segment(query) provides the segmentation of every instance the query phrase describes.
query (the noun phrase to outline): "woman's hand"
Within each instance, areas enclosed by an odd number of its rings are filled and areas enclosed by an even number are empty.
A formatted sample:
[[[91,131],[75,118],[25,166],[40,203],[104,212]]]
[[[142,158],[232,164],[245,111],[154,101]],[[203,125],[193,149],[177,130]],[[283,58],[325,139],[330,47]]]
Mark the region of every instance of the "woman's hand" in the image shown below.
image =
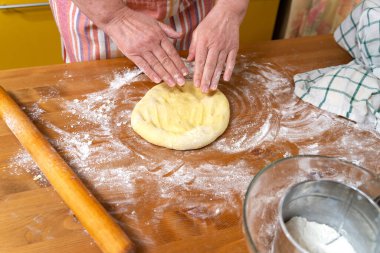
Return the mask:
[[[214,7],[206,17],[193,32],[191,45],[190,46],[188,60],[191,61],[195,60],[194,83],[196,87],[200,87],[202,91],[206,93],[210,90],[216,90],[218,85],[223,68],[225,68],[223,79],[229,81],[232,74],[239,45],[239,28],[245,14],[249,0],[239,0],[235,1],[223,0],[219,0]]]
[[[169,40],[168,37],[176,39],[180,38],[182,34],[177,32],[170,27],[146,15],[127,8],[123,8],[116,13],[114,17],[101,28],[111,37],[123,54],[131,60],[152,80],[158,84],[162,79],[172,87],[178,84],[182,86],[185,82],[184,76],[188,74],[188,71],[175,48]]]

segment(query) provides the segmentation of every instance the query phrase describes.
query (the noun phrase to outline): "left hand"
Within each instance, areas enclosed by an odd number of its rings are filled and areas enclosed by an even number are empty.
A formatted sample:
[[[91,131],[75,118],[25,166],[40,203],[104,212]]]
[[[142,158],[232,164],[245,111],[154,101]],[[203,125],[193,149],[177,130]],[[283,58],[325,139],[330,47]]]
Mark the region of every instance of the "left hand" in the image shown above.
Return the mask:
[[[189,51],[189,55],[187,60],[192,61],[195,59],[194,82],[195,86],[201,88],[202,92],[207,93],[210,89],[216,91],[222,71],[226,64],[223,78],[226,82],[230,80],[234,66],[239,44],[239,28],[248,4],[246,0],[239,0],[243,8],[237,9],[238,4],[234,1],[225,1],[219,0],[212,10],[193,32],[192,39]]]

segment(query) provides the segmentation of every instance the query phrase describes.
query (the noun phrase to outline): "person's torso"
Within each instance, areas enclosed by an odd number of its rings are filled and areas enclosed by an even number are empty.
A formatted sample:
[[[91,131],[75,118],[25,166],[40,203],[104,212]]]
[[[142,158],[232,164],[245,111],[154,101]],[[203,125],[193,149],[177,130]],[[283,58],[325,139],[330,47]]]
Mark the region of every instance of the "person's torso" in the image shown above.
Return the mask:
[[[197,1],[195,0],[124,0],[124,3],[130,8],[137,11],[145,13],[159,20],[163,20],[171,17],[184,10]]]
[[[54,17],[60,31],[63,48],[63,57],[66,62],[75,62],[114,58],[123,56],[113,41],[88,18],[80,10],[71,0],[49,0]],[[141,12],[169,25],[175,30],[184,33],[181,39],[172,41],[175,47],[179,50],[185,50],[189,48],[191,40],[191,35],[194,30],[211,9],[213,4],[213,0],[122,0],[126,5],[133,10]]]

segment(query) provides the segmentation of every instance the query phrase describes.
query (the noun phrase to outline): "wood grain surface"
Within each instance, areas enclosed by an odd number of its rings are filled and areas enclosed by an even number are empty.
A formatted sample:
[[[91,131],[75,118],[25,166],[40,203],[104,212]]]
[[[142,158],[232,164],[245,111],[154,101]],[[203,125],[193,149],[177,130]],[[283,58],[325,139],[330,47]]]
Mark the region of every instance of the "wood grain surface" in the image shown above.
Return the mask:
[[[102,251],[106,253],[122,253],[131,252],[133,247],[131,242],[125,233],[86,187],[76,174],[57,152],[21,109],[0,85],[0,117],[7,125],[19,142],[27,151],[57,193],[75,215],[80,222],[89,233]]]
[[[271,110],[278,111],[280,107],[272,103],[263,103],[253,107],[246,107],[240,101],[235,101],[234,90],[249,84],[249,90],[258,95],[266,86],[266,92],[272,92],[272,100],[283,102],[290,99],[297,102],[287,109],[291,111],[302,105],[302,116],[296,112],[293,117],[276,116],[277,134],[283,128],[291,129],[293,138],[278,139],[274,137],[240,152],[232,153],[217,151],[218,143],[200,150],[183,153],[156,147],[146,143],[133,133],[128,125],[117,135],[130,152],[114,164],[96,167],[101,174],[112,166],[124,165],[126,169],[139,168],[139,164],[144,165],[149,158],[154,163],[157,159],[179,161],[180,166],[166,174],[159,174],[165,167],[152,168],[133,180],[134,193],[123,192],[122,188],[96,183],[83,169],[80,174],[85,183],[119,223],[137,246],[137,252],[248,252],[242,230],[242,194],[231,195],[232,202],[218,197],[217,192],[201,188],[185,188],[172,182],[172,198],[157,194],[160,176],[152,179],[151,175],[155,173],[170,179],[172,174],[184,167],[199,168],[206,164],[222,168],[232,163],[232,171],[239,160],[244,162],[244,166],[250,169],[246,178],[252,178],[261,168],[286,155],[295,155],[311,151],[305,148],[311,145],[318,146],[313,153],[338,157],[356,161],[376,173],[380,172],[379,161],[380,139],[371,132],[360,129],[348,121],[319,110],[296,99],[292,94],[293,89],[292,76],[297,73],[319,68],[346,63],[351,60],[348,54],[336,45],[331,36],[264,42],[241,50],[235,75],[230,83],[223,83],[221,88],[231,103],[231,126],[222,137],[227,144],[230,136],[246,135],[255,136],[259,130],[250,120],[253,115],[267,115]],[[0,253],[31,252],[41,253],[54,252],[101,252],[90,237],[50,186],[35,179],[36,171],[29,168],[14,168],[21,146],[3,122],[0,123]],[[60,134],[50,126],[65,130],[69,134],[78,131],[91,133],[92,125],[72,124],[80,121],[61,108],[62,103],[76,99],[82,101],[86,95],[106,89],[113,76],[133,66],[126,58],[102,61],[0,71],[0,83],[24,109],[31,117],[37,126],[51,141],[60,140]],[[117,94],[134,94],[133,104],[153,85],[145,80],[120,88]],[[268,86],[276,75],[263,75],[258,66],[267,66],[267,72],[276,71],[289,81],[289,87],[271,90]],[[243,80],[239,73],[248,62],[251,73],[262,76],[251,84],[248,78]],[[252,123],[252,127],[236,132],[232,128],[236,126],[238,117],[242,124],[246,121]],[[70,165],[74,150],[57,149]],[[330,127],[314,124],[326,116],[335,123]],[[41,115],[34,116],[32,108],[37,103],[44,109]],[[119,115],[127,107],[116,106],[113,113]],[[299,120],[307,114],[319,115],[315,119]],[[306,125],[323,129],[315,135]],[[154,210],[159,202],[162,208],[159,215],[154,216]],[[121,103],[129,98],[123,95],[123,100],[119,97],[109,98]],[[90,163],[95,157],[90,156],[86,162]],[[292,122],[297,122],[298,126],[291,128]],[[210,175],[218,176],[217,169]],[[189,209],[189,203],[194,203],[194,207]],[[218,212],[211,215],[210,210]],[[222,207],[219,211],[215,206]],[[140,201],[127,201],[132,199]]]

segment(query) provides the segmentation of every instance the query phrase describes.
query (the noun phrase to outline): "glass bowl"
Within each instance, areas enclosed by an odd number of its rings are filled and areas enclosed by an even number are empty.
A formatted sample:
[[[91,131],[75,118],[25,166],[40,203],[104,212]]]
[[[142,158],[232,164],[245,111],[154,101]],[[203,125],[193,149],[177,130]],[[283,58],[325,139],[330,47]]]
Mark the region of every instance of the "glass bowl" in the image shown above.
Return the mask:
[[[278,160],[261,170],[254,178],[250,184],[246,193],[243,208],[243,227],[249,249],[251,253],[267,253],[272,252],[273,241],[279,224],[278,206],[281,198],[290,187],[296,184],[304,181],[325,179],[337,181],[356,188],[362,188],[369,183],[377,180],[375,174],[357,165],[335,158],[311,155],[301,155]],[[367,193],[364,187],[363,192]]]

